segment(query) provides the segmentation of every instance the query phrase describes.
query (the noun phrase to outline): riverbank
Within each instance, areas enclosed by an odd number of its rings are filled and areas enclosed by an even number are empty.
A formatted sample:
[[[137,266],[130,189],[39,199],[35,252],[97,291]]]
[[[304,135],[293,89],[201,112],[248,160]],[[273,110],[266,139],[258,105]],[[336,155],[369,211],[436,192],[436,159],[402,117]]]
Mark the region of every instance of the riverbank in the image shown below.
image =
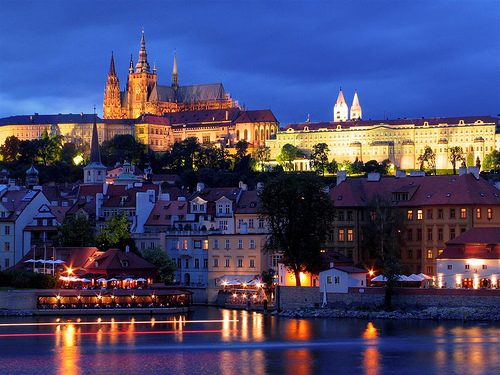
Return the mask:
[[[470,307],[431,307],[420,310],[406,310],[384,311],[371,311],[325,308],[303,308],[272,313],[280,317],[293,318],[346,318],[365,319],[369,320],[376,319],[395,319],[400,320],[404,319],[419,320],[449,320],[472,321],[495,321],[500,322],[500,313],[499,309]]]

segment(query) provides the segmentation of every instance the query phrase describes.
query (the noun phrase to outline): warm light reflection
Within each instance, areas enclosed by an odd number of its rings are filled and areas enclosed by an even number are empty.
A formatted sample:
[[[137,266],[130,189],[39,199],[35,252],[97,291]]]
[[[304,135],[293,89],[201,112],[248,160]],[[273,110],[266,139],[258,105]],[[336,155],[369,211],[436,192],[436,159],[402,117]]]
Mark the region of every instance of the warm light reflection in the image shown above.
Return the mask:
[[[56,335],[56,339],[58,366],[58,374],[76,374],[80,373],[79,364],[79,360],[80,354],[79,347],[76,343],[76,336],[77,332],[74,325],[70,324],[66,326],[64,330],[58,329]],[[60,329],[60,326],[56,327]]]
[[[313,360],[312,353],[307,349],[300,349],[296,350],[288,350],[284,353],[285,359],[285,374],[295,375],[299,374],[304,375],[312,374],[314,361]]]
[[[288,320],[286,323],[286,327],[284,331],[284,339],[292,341],[298,340],[302,340],[306,341],[311,339],[313,334],[312,331],[312,322],[308,320],[302,319],[296,320]]]
[[[380,365],[381,355],[377,347],[378,330],[375,327],[372,322],[368,322],[367,326],[365,330],[361,336],[366,340],[366,344],[368,345],[363,353],[363,363],[364,373],[367,375],[376,375],[380,373]]]
[[[374,339],[378,337],[378,331],[374,326],[372,322],[368,322],[367,326],[362,336],[365,339]]]

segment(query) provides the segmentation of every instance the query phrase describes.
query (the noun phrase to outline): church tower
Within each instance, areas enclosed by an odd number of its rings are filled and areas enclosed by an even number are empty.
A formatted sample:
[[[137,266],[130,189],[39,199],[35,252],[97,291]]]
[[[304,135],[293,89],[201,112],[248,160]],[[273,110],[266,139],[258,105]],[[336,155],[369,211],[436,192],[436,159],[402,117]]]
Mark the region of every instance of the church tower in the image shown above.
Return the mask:
[[[147,57],[146,45],[144,31],[142,31],[141,46],[139,53],[139,59],[135,67],[135,71],[133,71],[133,63],[131,59],[131,65],[129,69],[128,83],[127,87],[128,95],[127,103],[128,105],[127,114],[127,118],[137,118],[143,114],[148,113],[156,113],[155,103],[149,102],[151,92],[156,85],[156,72],[151,72]]]
[[[97,185],[104,184],[106,175],[107,168],[101,163],[101,158],[99,146],[98,134],[96,120],[96,115],[94,112],[94,120],[92,136],[91,145],[90,161],[88,165],[83,168],[84,172],[84,185]]]
[[[350,111],[350,119],[353,120],[361,120],[362,118],[362,110],[360,105],[359,102],[357,91],[355,91],[355,92],[352,105]]]
[[[348,119],[349,110],[343,95],[342,89],[340,87],[340,90],[337,101],[334,106],[333,115],[334,122],[340,122],[347,121]]]
[[[177,64],[176,53],[174,53],[173,74],[172,72],[172,88],[175,90],[177,90],[178,86],[178,79]]]
[[[115,71],[114,57],[112,52],[110,68],[108,75],[107,84],[105,90],[104,96],[103,117],[106,118],[121,118],[121,108],[120,87],[118,78]]]

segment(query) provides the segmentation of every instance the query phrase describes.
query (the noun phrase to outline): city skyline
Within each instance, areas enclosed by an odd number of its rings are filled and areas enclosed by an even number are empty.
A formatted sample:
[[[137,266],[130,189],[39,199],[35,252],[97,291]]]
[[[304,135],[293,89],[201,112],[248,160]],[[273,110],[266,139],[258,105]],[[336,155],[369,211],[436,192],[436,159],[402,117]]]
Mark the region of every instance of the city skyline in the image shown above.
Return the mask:
[[[174,52],[177,56],[180,85],[222,82],[227,92],[248,109],[271,109],[283,126],[289,123],[304,122],[310,114],[311,121],[333,121],[332,109],[341,86],[349,106],[357,89],[364,119],[435,117],[439,116],[498,115],[500,94],[499,54],[500,50],[500,5],[494,1],[434,2],[356,1],[336,3],[277,2],[270,4],[262,2],[244,2],[237,5],[223,1],[207,4],[200,2],[178,4],[148,3],[149,7],[139,7],[131,2],[77,2],[70,5],[60,2],[5,1],[1,2],[5,17],[0,29],[0,117],[36,113],[42,114],[92,112],[94,104],[101,116],[104,90],[112,51],[121,88],[126,84],[130,54],[137,63],[141,34],[144,27],[149,62],[156,65],[159,84],[170,85]]]

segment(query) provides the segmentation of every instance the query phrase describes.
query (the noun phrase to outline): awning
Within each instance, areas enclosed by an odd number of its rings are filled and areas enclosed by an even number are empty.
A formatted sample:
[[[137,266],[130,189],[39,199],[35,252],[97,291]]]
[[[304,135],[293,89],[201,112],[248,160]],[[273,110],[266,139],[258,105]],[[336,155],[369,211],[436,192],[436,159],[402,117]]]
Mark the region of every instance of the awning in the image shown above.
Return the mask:
[[[254,275],[226,275],[221,278],[220,279],[219,284],[228,285],[234,285],[249,284],[252,280],[258,278]]]

